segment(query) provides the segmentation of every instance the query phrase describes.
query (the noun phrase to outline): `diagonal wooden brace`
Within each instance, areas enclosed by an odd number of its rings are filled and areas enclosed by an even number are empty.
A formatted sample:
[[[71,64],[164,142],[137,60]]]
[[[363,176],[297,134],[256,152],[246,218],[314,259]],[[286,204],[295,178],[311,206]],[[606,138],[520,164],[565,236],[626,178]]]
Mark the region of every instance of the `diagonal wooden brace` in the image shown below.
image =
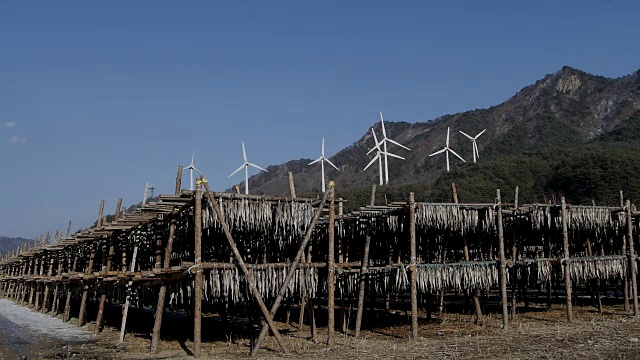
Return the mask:
[[[255,280],[252,274],[248,269],[241,255],[231,234],[228,226],[218,205],[213,196],[208,183],[202,175],[201,178],[206,190],[205,194],[214,210],[221,225],[240,268],[244,274],[251,291],[253,294],[263,314],[268,325],[271,329],[279,345],[284,353],[288,354],[289,351],[284,342],[273,321],[273,319],[262,298],[255,284]]]

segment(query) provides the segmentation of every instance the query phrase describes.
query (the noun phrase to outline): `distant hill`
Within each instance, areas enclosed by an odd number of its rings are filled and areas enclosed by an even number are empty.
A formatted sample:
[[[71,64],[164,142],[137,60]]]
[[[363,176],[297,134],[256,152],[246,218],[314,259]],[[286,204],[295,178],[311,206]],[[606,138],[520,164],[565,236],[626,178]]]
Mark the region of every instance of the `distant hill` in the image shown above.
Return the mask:
[[[520,201],[530,202],[556,199],[563,194],[572,203],[618,204],[619,190],[623,190],[628,198],[640,200],[640,181],[637,175],[640,168],[640,99],[640,71],[615,79],[598,76],[565,66],[561,69],[522,89],[504,103],[485,109],[480,109],[440,117],[430,121],[410,124],[405,122],[385,122],[388,136],[411,148],[410,152],[391,144],[389,150],[404,157],[406,161],[395,159],[389,160],[390,186],[379,188],[379,200],[406,200],[408,191],[415,191],[418,200],[435,201],[451,201],[450,183],[456,182],[461,202],[493,201],[497,187],[510,196],[516,185],[520,187]],[[363,129],[364,136],[329,159],[340,168],[339,172],[329,167],[325,168],[328,178],[336,181],[338,195],[352,200],[350,207],[362,205],[367,200],[371,185],[378,183],[377,165],[362,171],[374,154],[365,154],[374,145],[370,129]],[[249,179],[253,194],[289,194],[287,172],[293,172],[297,194],[316,195],[320,187],[320,171],[318,166],[306,166],[311,159],[300,159],[268,167],[269,172],[256,174]],[[467,160],[466,164],[451,156],[451,173],[446,173],[445,156],[427,156],[444,146],[448,126],[452,129],[450,147]],[[477,140],[480,156],[477,164],[472,164],[472,143],[457,130],[474,135],[486,128],[486,132]],[[377,134],[381,134],[380,123],[372,124]]]
[[[19,238],[15,238],[0,236],[0,256],[12,251],[14,251],[25,242],[32,244],[33,240],[17,237]]]

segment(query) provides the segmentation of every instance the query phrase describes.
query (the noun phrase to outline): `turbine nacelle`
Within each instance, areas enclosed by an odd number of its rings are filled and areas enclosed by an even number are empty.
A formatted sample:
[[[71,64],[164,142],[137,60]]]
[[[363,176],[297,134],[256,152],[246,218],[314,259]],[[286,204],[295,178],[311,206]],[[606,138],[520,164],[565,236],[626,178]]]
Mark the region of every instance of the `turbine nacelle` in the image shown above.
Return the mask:
[[[338,167],[333,164],[330,160],[325,157],[324,140],[322,137],[322,141],[321,156],[317,159],[309,163],[308,165],[312,165],[319,162],[321,163],[322,186],[322,190],[323,194],[326,191],[325,186],[324,163],[325,161],[337,170],[339,171]]]
[[[233,176],[234,175],[244,168],[245,172],[245,194],[249,194],[248,179],[248,169],[250,166],[265,172],[269,171],[257,165],[250,162],[248,162],[244,143],[242,140],[243,159],[244,161],[242,165],[229,175],[229,177]]]
[[[449,153],[451,153],[460,159],[461,161],[466,162],[464,159],[453,150],[449,147],[450,139],[450,129],[448,126],[447,130],[447,134],[446,143],[445,147],[429,155],[430,157],[433,156],[440,154],[444,152],[446,155],[447,172],[451,171],[450,170],[449,157]]]
[[[479,158],[479,154],[476,140],[487,130],[485,129],[484,129],[474,137],[471,136],[459,130],[460,134],[461,133],[472,141],[472,147],[474,163],[476,163],[476,159]]]
[[[384,182],[382,179],[382,164],[380,160],[381,180],[379,185],[387,184],[389,183],[388,166],[388,158],[389,156],[404,160],[404,158],[388,152],[387,149],[387,142],[391,143],[398,146],[410,151],[410,149],[394,140],[387,137],[386,130],[384,124],[383,114],[380,110],[381,126],[383,137],[379,142],[373,128],[371,129],[374,137],[375,144],[374,148],[370,149],[367,153],[368,156],[372,151],[377,150],[376,156],[365,169],[369,167],[376,159],[381,159],[381,155],[384,155]]]

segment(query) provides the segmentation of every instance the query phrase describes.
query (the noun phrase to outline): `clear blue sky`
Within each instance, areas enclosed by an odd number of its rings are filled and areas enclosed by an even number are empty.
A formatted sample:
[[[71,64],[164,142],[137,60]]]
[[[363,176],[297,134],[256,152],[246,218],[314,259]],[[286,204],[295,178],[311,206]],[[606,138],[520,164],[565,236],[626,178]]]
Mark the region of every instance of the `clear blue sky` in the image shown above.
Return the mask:
[[[193,146],[196,150],[196,164],[210,179],[215,190],[223,190],[243,177],[226,178],[242,161],[240,141],[245,140],[250,161],[265,166],[300,158],[317,158],[322,136],[326,137],[328,156],[353,143],[376,121],[380,109],[390,121],[424,122],[441,115],[499,104],[526,85],[567,65],[608,77],[620,77],[640,68],[638,1],[469,2],[290,1],[0,1],[0,235],[32,237],[74,221],[74,228],[90,225],[97,216],[99,201],[104,198],[111,214],[119,196],[128,204],[141,201],[145,181],[156,183],[156,193],[172,193],[177,164],[188,164]]]

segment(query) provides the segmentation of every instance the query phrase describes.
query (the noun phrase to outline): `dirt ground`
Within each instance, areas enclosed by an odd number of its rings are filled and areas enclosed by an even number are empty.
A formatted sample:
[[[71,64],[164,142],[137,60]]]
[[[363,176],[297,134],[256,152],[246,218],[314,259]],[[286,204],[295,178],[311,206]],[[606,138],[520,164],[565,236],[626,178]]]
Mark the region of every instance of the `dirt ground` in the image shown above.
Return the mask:
[[[432,359],[547,359],[568,358],[591,359],[640,359],[640,320],[624,313],[621,305],[606,306],[604,314],[600,314],[590,306],[574,307],[574,321],[571,325],[566,322],[566,312],[560,304],[549,310],[541,305],[520,313],[508,330],[502,330],[500,316],[493,314],[486,315],[484,326],[475,325],[473,315],[457,314],[445,314],[420,323],[419,339],[409,339],[410,328],[408,324],[396,324],[389,326],[387,321],[381,321],[381,326],[376,326],[376,320],[370,320],[359,339],[337,331],[335,345],[326,346],[326,328],[319,328],[317,341],[310,340],[308,325],[299,331],[295,323],[290,326],[278,323],[291,353],[287,355],[282,353],[273,337],[268,337],[256,359],[343,359],[347,358]],[[160,344],[160,354],[155,355],[149,354],[150,334],[134,333],[128,335],[123,346],[117,346],[119,331],[112,327],[107,327],[99,336],[90,342],[69,344],[51,342],[45,346],[32,347],[28,358],[131,359],[191,359],[192,342],[188,340],[190,330],[170,329],[173,335],[182,333],[183,337],[171,335]],[[249,348],[250,340],[225,329],[225,337],[214,340],[203,339],[202,358],[236,359],[250,359]],[[203,322],[203,333],[212,332],[212,323]],[[403,314],[396,314],[402,323],[408,319]],[[94,324],[88,324],[87,328],[92,329]]]

